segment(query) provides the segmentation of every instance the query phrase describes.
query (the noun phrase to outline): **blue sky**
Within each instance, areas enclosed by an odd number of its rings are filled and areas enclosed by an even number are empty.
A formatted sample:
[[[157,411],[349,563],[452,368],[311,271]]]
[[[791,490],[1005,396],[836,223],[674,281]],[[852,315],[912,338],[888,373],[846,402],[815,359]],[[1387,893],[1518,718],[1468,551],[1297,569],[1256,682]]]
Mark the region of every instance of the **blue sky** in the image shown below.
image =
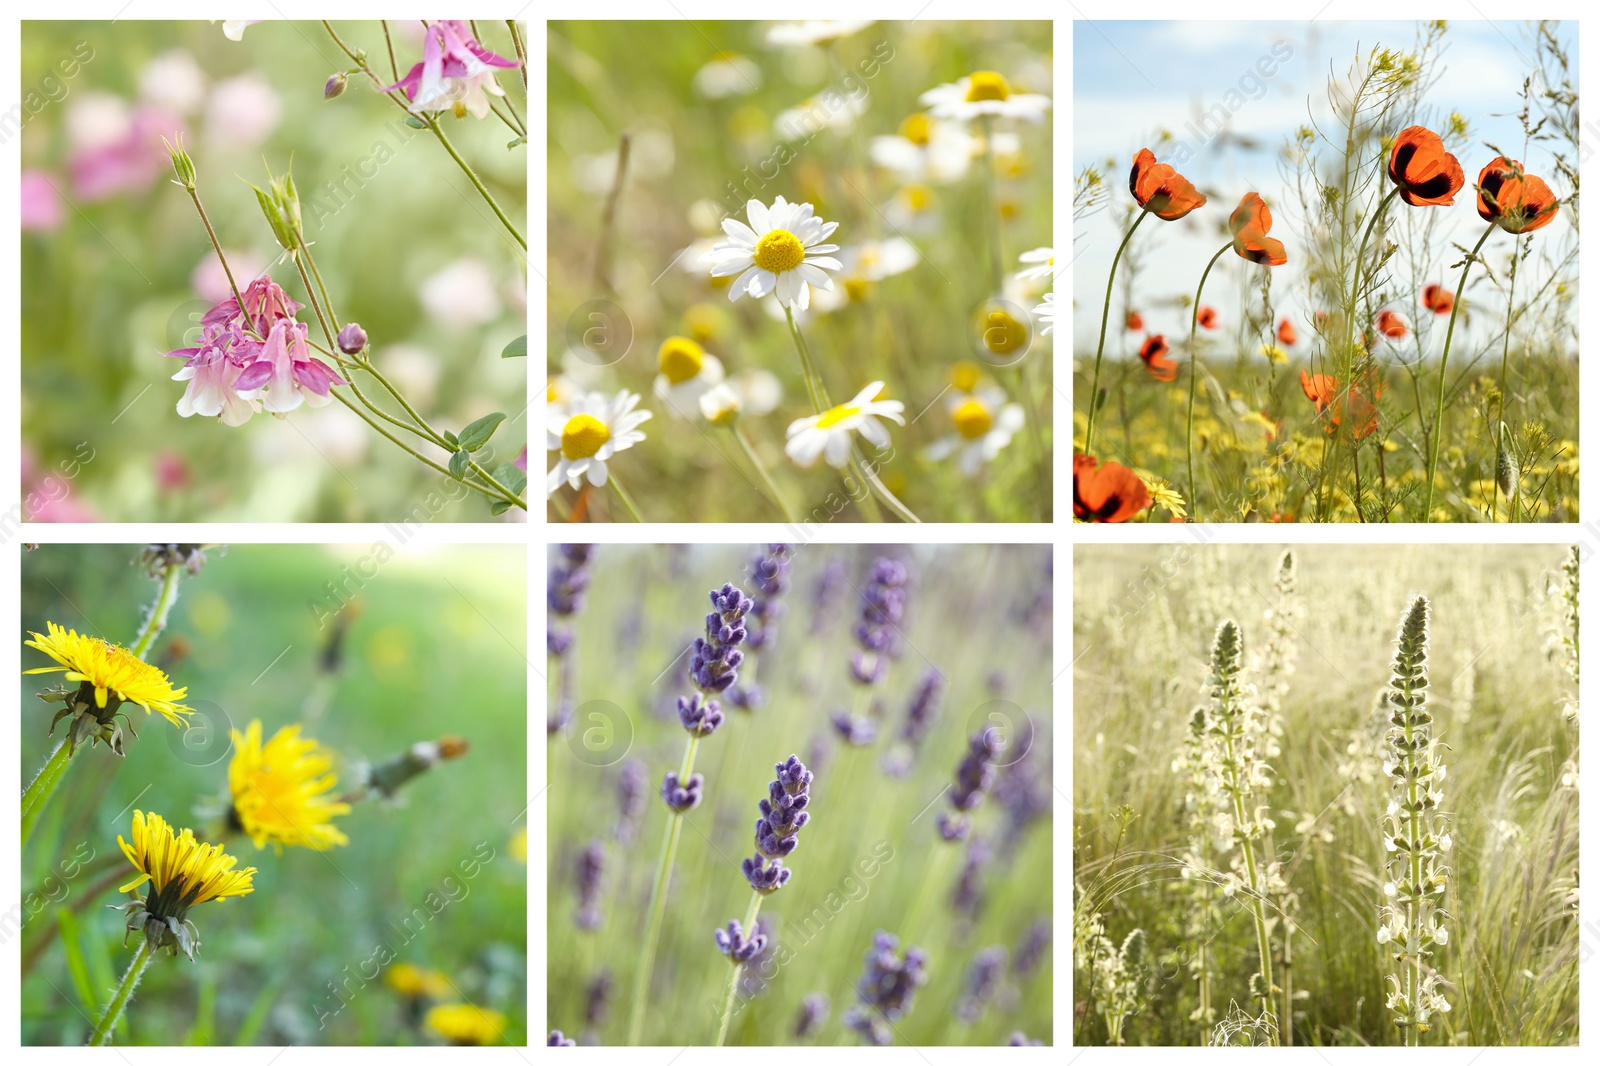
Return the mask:
[[[1206,208],[1180,223],[1147,222],[1135,237],[1147,257],[1141,286],[1157,308],[1193,286],[1221,239],[1216,230],[1244,192],[1255,188],[1274,208],[1275,234],[1289,242],[1291,263],[1274,273],[1274,301],[1303,322],[1311,308],[1294,305],[1294,293],[1305,289],[1296,275],[1290,193],[1279,170],[1279,152],[1287,136],[1313,116],[1328,118],[1326,86],[1331,71],[1343,75],[1376,44],[1404,51],[1416,41],[1418,24],[1411,22],[1078,22],[1074,25],[1074,172],[1115,159],[1109,173],[1112,207],[1074,227],[1075,337],[1093,347],[1111,259],[1120,238],[1120,207],[1130,202],[1126,182],[1132,154],[1153,141],[1158,130],[1168,129],[1194,152],[1179,169],[1212,199]],[[1453,207],[1426,209],[1440,212],[1436,242],[1445,263],[1458,261],[1446,241],[1475,242],[1483,226],[1474,210],[1470,184],[1492,154],[1483,141],[1497,143],[1565,196],[1545,149],[1525,146],[1517,113],[1522,79],[1534,66],[1526,25],[1516,22],[1452,22],[1447,31],[1440,78],[1430,91],[1418,120],[1437,128],[1441,117],[1457,110],[1471,122],[1472,140],[1458,153],[1470,186]],[[1238,287],[1250,267],[1227,271],[1222,285],[1209,281],[1205,302],[1236,313]],[[1213,137],[1194,124],[1218,104],[1231,111],[1227,137]],[[1150,328],[1170,334],[1187,332],[1187,321],[1175,307],[1158,312]],[[1577,26],[1565,23],[1559,31],[1577,68]],[[1560,217],[1540,235],[1567,237],[1566,220]],[[1414,320],[1415,307],[1401,308]]]

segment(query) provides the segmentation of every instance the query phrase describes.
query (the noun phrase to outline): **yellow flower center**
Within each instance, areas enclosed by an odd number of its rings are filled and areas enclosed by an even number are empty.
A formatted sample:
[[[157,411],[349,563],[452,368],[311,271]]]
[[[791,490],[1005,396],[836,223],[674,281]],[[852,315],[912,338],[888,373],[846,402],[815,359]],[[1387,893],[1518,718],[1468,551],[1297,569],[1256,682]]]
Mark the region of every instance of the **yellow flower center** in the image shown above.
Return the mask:
[[[841,405],[832,408],[821,415],[815,426],[820,429],[830,428],[850,417],[860,413],[860,408],[848,405]]]
[[[900,127],[900,135],[917,146],[925,146],[930,142],[932,125],[931,120],[924,114],[919,113],[908,116],[902,123]]]
[[[682,384],[695,378],[699,375],[704,364],[705,352],[699,343],[686,337],[674,336],[666,339],[660,347],[658,358],[660,372],[674,385]]]
[[[911,184],[904,187],[902,191],[907,205],[913,213],[920,213],[926,210],[931,206],[933,197],[932,191],[924,184]]]
[[[981,374],[981,368],[971,361],[964,360],[955,364],[951,371],[950,380],[953,387],[961,392],[970,393],[976,388]]]
[[[988,407],[982,402],[974,398],[969,398],[959,405],[953,413],[952,418],[956,428],[963,438],[970,440],[976,440],[987,434],[992,427],[993,419]]]
[[[788,230],[774,229],[765,234],[758,242],[753,254],[753,259],[756,266],[773,273],[781,273],[793,270],[805,260],[805,248],[799,238]]]
[[[993,71],[977,71],[970,76],[967,97],[968,102],[993,101],[1005,101],[1011,94],[1011,88],[1003,75]]]
[[[999,306],[989,305],[982,313],[982,340],[987,349],[997,355],[1009,355],[1024,349],[1029,339],[1028,328]]]
[[[707,343],[715,337],[720,323],[719,313],[707,304],[693,304],[683,314],[683,323],[686,330],[695,340],[702,344]]]
[[[845,291],[850,301],[855,302],[862,302],[870,296],[873,284],[870,279],[862,277],[851,277],[844,280]]]
[[[563,456],[569,460],[587,459],[592,457],[612,438],[608,427],[598,419],[588,414],[580,414],[570,418],[563,429],[561,449]]]

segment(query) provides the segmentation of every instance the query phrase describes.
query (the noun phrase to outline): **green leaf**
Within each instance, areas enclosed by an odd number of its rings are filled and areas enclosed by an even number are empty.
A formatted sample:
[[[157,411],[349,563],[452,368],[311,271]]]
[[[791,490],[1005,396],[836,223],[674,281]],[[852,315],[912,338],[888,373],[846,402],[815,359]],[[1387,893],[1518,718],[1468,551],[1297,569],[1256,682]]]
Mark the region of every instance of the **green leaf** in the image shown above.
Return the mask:
[[[493,475],[495,479],[519,495],[527,485],[527,473],[513,462],[501,463],[494,471]]]
[[[449,462],[449,473],[458,481],[463,480],[470,461],[470,455],[465,449],[454,452]]]
[[[523,145],[527,143],[527,136],[521,136],[509,142],[506,146],[508,150],[513,149],[519,145]]]
[[[81,946],[79,924],[75,915],[67,907],[57,911],[57,920],[71,981],[86,1012],[91,1018],[98,1019],[102,1012],[102,1005],[98,1003]]]
[[[464,428],[459,435],[459,447],[469,452],[474,452],[482,448],[489,440],[499,425],[507,417],[502,413],[496,412],[475,420]]]
[[[282,987],[281,979],[265,987],[257,996],[234,1039],[234,1046],[248,1046],[256,1043],[256,1039],[263,1027]]]
[[[510,508],[511,504],[503,500],[496,500],[492,502],[490,509],[491,514],[497,516],[502,514]]]
[[[527,357],[527,335],[524,334],[506,345],[502,352],[502,358]]]
[[[426,122],[413,115],[404,120],[405,124],[416,129],[425,129],[429,128]]]
[[[460,447],[458,439],[452,431],[447,430],[442,433],[442,437],[454,450]]]

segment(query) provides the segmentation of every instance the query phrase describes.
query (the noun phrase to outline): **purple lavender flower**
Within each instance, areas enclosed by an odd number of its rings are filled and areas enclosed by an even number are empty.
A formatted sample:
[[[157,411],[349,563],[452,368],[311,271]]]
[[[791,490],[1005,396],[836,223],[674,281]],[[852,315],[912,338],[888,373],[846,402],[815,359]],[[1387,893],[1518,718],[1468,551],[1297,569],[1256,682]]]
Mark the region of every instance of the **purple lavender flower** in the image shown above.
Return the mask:
[[[720,951],[735,965],[746,963],[764,949],[767,941],[766,935],[754,931],[748,938],[744,935],[739,920],[730,920],[725,931],[721,929],[714,931],[714,938]]]
[[[754,683],[737,685],[729,689],[725,695],[727,702],[740,710],[754,711],[759,709],[767,703],[767,694],[763,687]]]
[[[1046,918],[1040,918],[1031,924],[1017,948],[1012,970],[1020,977],[1026,977],[1037,967],[1050,943],[1052,932],[1050,920]]]
[[[875,935],[873,946],[864,954],[865,971],[856,988],[862,1006],[852,1008],[845,1016],[844,1024],[860,1033],[864,1039],[878,1047],[892,1043],[893,1035],[890,1024],[905,1016],[912,1009],[917,988],[927,983],[926,956],[919,948],[909,947],[902,956],[898,951],[898,939],[887,932],[880,931]]]
[[[794,1036],[799,1039],[807,1039],[825,1024],[830,1010],[830,1001],[828,995],[821,993],[808,994],[803,1000],[794,1027]]]
[[[639,820],[643,813],[647,772],[645,764],[638,759],[629,759],[622,765],[617,785],[619,817],[612,836],[620,843],[630,844],[636,836]]]
[[[709,737],[725,719],[716,700],[703,699],[699,692],[687,697],[679,696],[677,700],[677,706],[680,722],[685,730],[698,737]]]
[[[570,722],[574,711],[572,688],[573,667],[570,659],[576,633],[569,627],[556,625],[555,618],[569,618],[581,608],[590,577],[588,567],[593,555],[593,545],[558,545],[557,561],[551,570],[547,593],[547,603],[552,619],[547,629],[547,652],[555,661],[560,674],[560,683],[555,712],[547,719],[547,734],[562,732]]]
[[[898,627],[903,618],[908,574],[904,566],[893,559],[879,558],[873,564],[866,586],[861,593],[861,613],[853,634],[860,648],[851,659],[850,672],[855,682],[865,685],[876,684],[883,676],[887,665],[886,660],[896,649],[899,638]]]
[[[906,720],[901,733],[903,739],[914,749],[920,746],[932,721],[937,715],[940,708],[945,679],[937,669],[930,668],[924,674],[908,707]]]
[[[742,869],[751,887],[764,895],[780,889],[789,880],[790,872],[779,860],[793,852],[797,846],[799,830],[809,822],[809,788],[814,776],[795,754],[775,766],[775,779],[769,783],[769,797],[758,804],[761,814],[755,825],[756,855],[742,861]],[[769,866],[763,859],[773,860]]]
[[[566,1037],[560,1029],[550,1031],[548,1042],[548,1046],[553,1047],[577,1047],[576,1041]]]
[[[872,744],[877,736],[877,727],[870,719],[855,717],[844,710],[834,712],[830,720],[836,734],[846,743],[852,746],[864,746]]]
[[[813,612],[810,630],[813,636],[820,634],[825,628],[839,602],[842,593],[847,584],[847,569],[843,561],[836,557],[828,559],[812,588],[812,604]]]
[[[738,646],[746,640],[747,632],[742,620],[754,604],[743,592],[730,584],[726,584],[709,595],[714,610],[706,616],[705,637],[696,639],[689,669],[690,678],[703,693],[722,693],[737,681],[737,669],[745,656]]]
[[[597,838],[592,840],[579,861],[577,876],[579,903],[575,921],[579,928],[588,930],[597,929],[602,922],[599,907],[605,867],[605,852],[603,843]]]
[[[1006,949],[1000,946],[993,946],[980,951],[975,958],[967,974],[965,990],[957,1010],[958,1017],[969,1025],[977,1022],[998,991],[1002,980],[1008,957]]]
[[[962,813],[975,809],[983,802],[984,794],[992,787],[995,773],[994,761],[1004,745],[1000,732],[991,728],[973,734],[969,739],[969,750],[958,765],[955,783],[949,793],[950,804],[956,814],[941,813],[938,823],[941,834],[947,842],[957,842],[966,838],[969,826]]]
[[[1023,1046],[1043,1046],[1041,1041],[1032,1040],[1023,1032],[1019,1030],[1013,1032],[1009,1038],[1008,1042],[1008,1046],[1022,1047]]]
[[[993,852],[987,842],[975,835],[970,842],[962,873],[952,894],[951,904],[954,909],[977,919],[987,898],[984,889],[983,878]]]
[[[686,782],[680,781],[678,772],[668,771],[665,776],[661,792],[662,798],[671,809],[681,814],[697,807],[701,801],[704,782],[703,776],[698,773],[691,774]]]
[[[764,939],[764,945],[742,968],[738,979],[740,989],[747,1000],[765,993],[769,985],[769,977],[772,972],[766,965],[777,953],[778,944],[773,921],[769,915],[763,914],[756,920],[754,932]]]
[[[776,637],[776,625],[786,610],[780,598],[789,588],[792,547],[786,544],[769,544],[766,552],[755,557],[750,566],[751,583],[755,590],[754,603],[750,613],[751,621],[747,643],[750,649],[759,649],[770,646]]]
[[[606,1019],[614,984],[609,970],[602,970],[588,986],[586,997],[586,1022],[592,1026],[602,1025]]]
[[[742,860],[741,867],[747,881],[755,891],[768,895],[784,886],[791,876],[791,871],[779,860],[774,860],[768,865],[759,853]]]

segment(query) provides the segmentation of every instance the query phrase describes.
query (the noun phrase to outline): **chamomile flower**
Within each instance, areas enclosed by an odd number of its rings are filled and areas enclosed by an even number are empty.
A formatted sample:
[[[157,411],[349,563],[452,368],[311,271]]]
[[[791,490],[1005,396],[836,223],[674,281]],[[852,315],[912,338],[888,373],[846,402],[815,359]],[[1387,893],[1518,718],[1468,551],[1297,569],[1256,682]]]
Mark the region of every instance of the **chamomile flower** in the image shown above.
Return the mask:
[[[547,496],[554,494],[564,481],[576,490],[586,476],[592,486],[603,487],[607,480],[607,462],[617,453],[646,438],[637,427],[653,416],[649,410],[634,410],[641,397],[624,389],[613,398],[598,392],[591,392],[567,404],[550,404],[547,409],[547,450],[557,453],[556,463],[547,474]]]
[[[902,187],[886,205],[884,211],[886,221],[897,231],[919,235],[933,233],[939,226],[938,203],[931,188],[925,183],[912,183]]]
[[[768,30],[767,39],[770,44],[781,46],[798,47],[828,44],[854,34],[873,24],[874,20],[806,20],[797,22],[778,23]]]
[[[1054,253],[1051,247],[1040,247],[1021,254],[1018,260],[1024,264],[1030,264],[1027,268],[1017,273],[1016,278],[1021,281],[1049,278],[1054,274]]]
[[[1005,393],[997,388],[986,388],[975,394],[958,394],[951,400],[949,413],[954,432],[932,443],[923,454],[930,460],[941,461],[953,455],[957,456],[958,469],[965,477],[974,477],[1007,445],[1024,424],[1023,408],[1017,403],[1005,403]]]
[[[761,69],[747,57],[732,52],[721,52],[697,71],[693,80],[693,87],[697,94],[707,99],[718,99],[755,92],[762,83]]]
[[[745,294],[760,298],[774,293],[781,305],[803,311],[809,304],[809,287],[814,285],[823,290],[831,290],[833,282],[825,270],[840,270],[843,264],[825,253],[837,252],[837,245],[824,243],[839,224],[821,222],[810,203],[790,204],[780,195],[770,208],[755,199],[747,203],[748,226],[731,217],[722,220],[723,230],[729,239],[718,243],[708,257],[713,278],[737,275],[730,289],[730,300],[736,301]]]
[[[741,399],[738,392],[729,384],[721,383],[701,394],[698,399],[698,408],[703,418],[713,425],[725,427],[733,425],[738,419],[741,408]]]
[[[806,141],[825,128],[846,134],[852,127],[856,118],[867,111],[866,96],[851,97],[832,91],[805,99],[795,106],[779,113],[774,120],[774,129],[783,139],[791,141]]]
[[[1044,337],[1053,333],[1054,317],[1053,293],[1046,293],[1043,297],[1043,302],[1036,306],[1033,310],[1034,315],[1040,319],[1043,324],[1039,327],[1039,334]]]
[[[811,467],[820,455],[831,466],[841,469],[848,463],[855,431],[880,450],[890,445],[889,433],[878,418],[886,418],[904,426],[903,403],[896,400],[876,400],[885,384],[877,380],[868,385],[849,401],[816,415],[794,421],[787,431],[786,454],[800,466]]]
[[[839,305],[866,300],[877,281],[912,270],[922,257],[916,246],[904,238],[896,236],[881,241],[871,240],[843,249],[839,256],[842,266],[839,280],[842,284],[836,286],[834,292],[840,296]],[[819,293],[817,299],[818,310],[828,310],[823,294]]]
[[[667,338],[661,345],[658,354],[659,372],[654,382],[654,392],[657,398],[665,402],[675,416],[681,418],[694,418],[699,409],[699,399],[705,392],[723,381],[725,368],[717,357],[706,352],[700,343],[687,337],[675,336]]]
[[[953,83],[943,84],[923,93],[919,100],[935,117],[966,121],[987,117],[1015,118],[1037,123],[1042,121],[1045,113],[1051,106],[1050,97],[1041,94],[1017,93],[1003,75],[994,71],[977,71]]]
[[[924,113],[915,113],[903,120],[897,134],[873,137],[867,151],[873,163],[888,170],[901,182],[928,182],[946,184],[960,179],[966,172],[973,158],[981,153],[981,142],[967,133],[962,124],[937,120]]]

